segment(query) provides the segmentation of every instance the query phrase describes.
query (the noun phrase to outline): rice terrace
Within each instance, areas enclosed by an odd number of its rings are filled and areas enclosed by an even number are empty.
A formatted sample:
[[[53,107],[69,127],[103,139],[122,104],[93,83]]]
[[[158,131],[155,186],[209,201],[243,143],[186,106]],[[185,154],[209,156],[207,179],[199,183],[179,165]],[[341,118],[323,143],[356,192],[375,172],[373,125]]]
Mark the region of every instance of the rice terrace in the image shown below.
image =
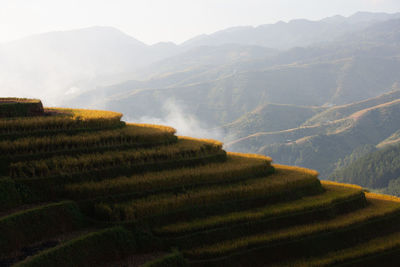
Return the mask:
[[[358,186],[318,180],[318,172],[309,169],[273,164],[271,158],[262,155],[226,152],[219,141],[178,136],[173,128],[159,125],[126,123],[121,120],[122,114],[109,111],[57,108],[43,108],[41,100],[10,98],[0,98],[0,266],[208,266],[382,266],[395,266],[400,257],[400,198],[371,193]]]

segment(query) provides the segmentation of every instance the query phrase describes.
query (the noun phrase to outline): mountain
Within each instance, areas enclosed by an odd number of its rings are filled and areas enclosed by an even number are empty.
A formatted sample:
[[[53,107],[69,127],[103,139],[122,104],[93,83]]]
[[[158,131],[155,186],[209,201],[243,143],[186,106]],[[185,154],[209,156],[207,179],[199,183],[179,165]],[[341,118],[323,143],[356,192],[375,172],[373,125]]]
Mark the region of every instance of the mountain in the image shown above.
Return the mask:
[[[221,127],[227,134],[232,133],[235,138],[247,137],[251,132],[259,132],[267,130],[270,132],[284,130],[298,127],[310,118],[326,109],[325,107],[302,106],[283,104],[278,104],[268,103],[259,106],[254,110],[247,113],[231,123],[225,125]],[[226,137],[224,141],[230,141]]]
[[[65,100],[84,92],[109,85],[121,83],[131,80],[143,81],[172,75],[179,79],[180,86],[203,81],[209,81],[240,72],[255,71],[300,61],[304,62],[323,56],[325,61],[338,58],[337,51],[342,51],[341,57],[357,55],[342,49],[329,47],[317,46],[323,40],[325,44],[351,33],[350,37],[363,30],[380,22],[387,22],[400,16],[397,14],[359,13],[347,18],[335,17],[319,21],[295,20],[288,23],[281,22],[271,25],[262,25],[258,27],[240,27],[224,30],[211,35],[213,39],[222,41],[204,42],[202,36],[178,46],[172,43],[160,43],[149,46],[114,28],[108,27],[93,27],[68,31],[53,32],[36,35],[12,42],[0,44],[0,83],[1,93],[5,95],[24,96],[40,95],[46,104],[62,104]],[[280,53],[267,47],[275,48],[280,50],[295,47],[300,47],[289,52]],[[399,49],[392,46],[393,51],[385,54],[388,58]],[[378,46],[373,52],[387,51],[389,47],[382,49]],[[271,41],[264,38],[271,38],[276,41],[276,45],[271,45]],[[159,88],[169,86],[171,84],[160,84]],[[378,36],[383,40],[391,36],[387,36]],[[311,50],[303,47],[313,45]],[[374,32],[380,32],[377,27]],[[251,107],[247,112],[256,107]],[[385,44],[382,40],[381,45]]]
[[[383,94],[379,96],[362,101],[356,102],[350,104],[338,106],[333,107],[326,110],[317,114],[306,121],[305,121],[303,125],[308,126],[318,124],[320,124],[345,118],[356,112],[361,110],[366,109],[382,104],[393,101],[400,98],[400,90],[395,90],[391,92]]]
[[[75,93],[80,90],[103,84],[109,84],[124,80],[136,69],[176,53],[176,46],[172,44],[161,44],[149,46],[114,28],[108,27],[92,27],[76,30],[44,33],[0,45],[0,83],[1,93],[5,95],[26,95],[33,94],[45,96],[46,101],[50,98],[55,101],[66,93]]]
[[[327,40],[323,42],[310,38],[313,43],[284,50],[267,48],[264,44],[220,43],[191,45],[185,44],[178,46],[171,43],[162,43],[148,46],[114,29],[92,28],[76,31],[58,33],[57,41],[51,41],[53,33],[39,37],[30,43],[39,43],[42,52],[31,56],[37,62],[43,62],[43,68],[36,63],[21,73],[2,72],[2,81],[23,80],[25,84],[34,83],[46,94],[46,85],[53,85],[61,93],[64,106],[110,109],[123,112],[129,121],[164,121],[192,127],[196,121],[204,128],[214,130],[223,136],[227,148],[245,152],[257,152],[272,155],[277,162],[300,165],[317,169],[326,178],[333,172],[348,165],[367,153],[383,148],[399,141],[399,123],[400,45],[400,19],[395,19],[398,15],[358,13],[348,18],[338,16],[325,19],[317,22],[301,21],[264,26],[268,28],[281,27],[282,37],[287,29],[300,31],[307,26],[317,30],[323,24],[326,31],[317,34],[318,30],[308,32]],[[40,60],[38,54],[50,52],[58,56],[51,60]],[[92,49],[97,40],[113,37],[104,43],[106,48]],[[242,31],[251,31],[249,26],[227,30],[227,36]],[[8,64],[18,64],[4,51],[0,56],[8,60]],[[29,42],[23,41],[23,49],[14,44],[16,51],[23,51]],[[334,26],[342,32],[334,35]],[[327,31],[333,39],[324,38]],[[20,62],[26,59],[33,63],[25,54]],[[31,79],[19,79],[33,74]],[[60,76],[66,79],[60,83]]]
[[[179,103],[183,103],[188,108],[184,111],[196,115],[200,120],[213,127],[232,122],[245,114],[254,110],[265,103],[271,103],[304,106],[315,106],[337,104],[345,104],[376,96],[391,90],[399,84],[400,61],[396,58],[377,57],[373,55],[366,53],[363,55],[327,61],[324,60],[306,63],[299,62],[246,71],[237,71],[235,64],[218,67],[193,70],[189,68],[185,71],[172,73],[168,75],[143,82],[133,81],[102,88],[108,94],[104,99],[98,94],[92,93],[95,101],[89,101],[83,96],[76,97],[77,101],[82,101],[93,104],[93,108],[103,107],[120,111],[131,117],[151,116],[162,117],[165,112],[162,108],[165,99],[173,99]],[[154,108],[150,111],[143,107],[150,105]],[[155,84],[155,81],[168,80],[168,82]],[[124,88],[124,94],[117,93]]]
[[[209,35],[200,35],[186,41],[182,45],[187,47],[191,47],[203,45],[220,45],[232,43],[246,45],[255,45],[264,46],[277,49],[289,49],[295,47],[303,47],[318,43],[325,43],[334,40],[342,35],[358,31],[367,27],[375,23],[396,18],[400,18],[400,13],[391,14],[381,13],[377,13],[359,12],[347,18],[340,16],[336,16],[318,21],[311,21],[303,19],[292,20],[287,23],[281,21],[274,24],[266,24],[255,27],[247,26],[229,28]]]
[[[361,102],[328,109],[315,116],[320,119],[311,124],[312,119],[297,128],[273,132],[258,132],[226,144],[228,149],[236,151],[256,152],[270,155],[278,162],[284,164],[289,163],[294,165],[305,166],[319,170],[321,175],[327,178],[332,171],[343,166],[343,161],[352,155],[358,157],[372,150],[368,146],[377,146],[389,138],[394,139],[393,134],[397,133],[400,127],[400,91],[394,92]],[[333,113],[337,117],[331,117]],[[349,114],[348,116],[342,114]]]
[[[202,72],[210,73],[215,68],[219,69],[234,64],[234,68],[238,68],[239,65],[256,60],[265,59],[269,59],[277,54],[278,50],[270,49],[265,47],[235,44],[224,44],[226,45],[212,46],[201,46],[190,48],[182,48],[181,53],[175,56],[169,57],[151,64],[150,65],[135,72],[134,76],[142,80],[143,80],[166,76],[175,73],[190,72],[197,73],[193,76]],[[209,80],[211,77],[201,77],[196,81]]]
[[[318,56],[328,57],[325,48],[315,46],[323,43],[325,44],[351,32],[350,36],[380,22],[388,22],[392,19],[398,18],[400,14],[358,13],[347,18],[337,16],[319,21],[296,20],[286,23],[281,22],[269,25],[262,25],[255,28],[249,26],[227,29],[208,36],[200,36],[179,45],[164,42],[149,46],[114,28],[108,27],[93,27],[68,31],[53,32],[36,35],[12,42],[0,44],[0,86],[2,94],[18,96],[41,96],[46,104],[62,104],[64,100],[86,91],[131,80],[147,80],[180,72],[183,80],[200,81],[219,79],[226,74],[246,71],[292,63]],[[289,53],[279,54],[267,47],[283,50],[295,47],[304,47],[314,45],[311,50],[295,49]],[[385,51],[389,48],[382,50],[378,47],[374,52]],[[392,47],[392,55],[398,47]],[[217,41],[206,41],[210,38]],[[329,54],[334,53],[331,47]]]
[[[166,100],[176,103],[184,113],[192,114],[209,128],[217,127],[234,122],[245,114],[261,108],[265,104],[279,104],[295,106],[325,106],[349,104],[378,96],[397,88],[400,83],[400,64],[399,55],[400,47],[397,41],[399,20],[391,20],[377,23],[350,35],[344,35],[337,40],[326,44],[300,48],[295,48],[281,52],[257,46],[230,45],[214,46],[204,46],[190,49],[185,52],[152,64],[150,67],[137,72],[142,74],[143,80],[131,80],[109,86],[104,86],[72,98],[66,105],[85,105],[92,108],[106,108],[120,111],[133,121],[145,117],[163,118],[169,112],[163,107]],[[246,130],[248,135],[261,131],[268,131],[269,124],[252,129]],[[233,132],[230,136],[241,137],[245,134]],[[149,105],[154,107],[150,110],[145,108]],[[289,125],[294,128],[300,125]],[[368,42],[364,41],[367,34]]]
[[[262,104],[267,102],[276,103],[306,105],[320,105],[328,101],[330,95],[320,90],[322,81],[328,90],[333,91],[336,86],[334,73],[338,71],[340,64],[331,64],[327,63],[302,66],[291,66],[267,70],[236,73],[232,71],[222,72],[222,75],[218,75],[218,68],[216,72],[217,78],[205,81],[172,85],[166,87],[148,88],[143,87],[139,89],[132,88],[123,95],[111,97],[103,102],[97,102],[98,105],[123,112],[129,116],[150,116],[161,117],[164,112],[162,109],[163,103],[166,99],[173,99],[187,107],[186,112],[194,114],[202,121],[216,126],[230,122],[237,119],[244,114],[253,110]],[[108,88],[110,92],[126,86],[125,84],[112,86]],[[150,111],[143,107],[150,105],[154,108]],[[297,86],[299,90],[292,91]],[[289,99],[286,95],[293,95]],[[191,81],[186,76],[186,80]],[[95,108],[100,107],[95,104]]]

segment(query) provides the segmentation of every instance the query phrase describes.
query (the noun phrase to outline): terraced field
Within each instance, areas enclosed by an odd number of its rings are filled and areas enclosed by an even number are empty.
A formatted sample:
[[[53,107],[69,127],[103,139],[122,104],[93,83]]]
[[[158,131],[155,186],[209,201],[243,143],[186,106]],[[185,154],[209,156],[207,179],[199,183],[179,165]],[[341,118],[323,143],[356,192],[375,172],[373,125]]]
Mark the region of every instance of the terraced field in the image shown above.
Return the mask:
[[[225,152],[218,141],[175,136],[175,130],[169,127],[121,122],[121,114],[112,112],[65,109],[43,109],[42,113],[21,117],[8,115],[0,119],[0,266],[253,266],[318,266],[347,265],[370,266],[395,263],[400,257],[400,198],[368,193],[358,186],[348,185],[318,180],[318,172],[302,168],[273,164],[270,158],[258,155]],[[19,115],[31,109],[25,105],[38,105],[38,101],[21,100],[10,113],[2,106],[3,114]],[[0,106],[14,101],[1,100]]]

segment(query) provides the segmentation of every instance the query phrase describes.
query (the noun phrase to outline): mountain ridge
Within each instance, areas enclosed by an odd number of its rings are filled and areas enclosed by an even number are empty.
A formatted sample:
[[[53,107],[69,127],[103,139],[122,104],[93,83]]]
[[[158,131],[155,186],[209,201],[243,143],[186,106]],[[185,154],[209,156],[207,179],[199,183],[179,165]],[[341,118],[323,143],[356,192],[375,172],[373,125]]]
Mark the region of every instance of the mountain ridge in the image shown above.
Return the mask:
[[[275,132],[257,133],[248,136],[226,144],[227,148],[239,151],[251,151],[259,153],[266,153],[272,156],[280,163],[290,163],[296,165],[311,167],[319,170],[323,176],[327,177],[336,167],[337,162],[361,147],[368,145],[377,146],[392,136],[392,144],[397,140],[394,134],[398,132],[400,105],[399,91],[395,91],[390,93],[358,103],[341,106],[342,109],[346,108],[351,111],[349,115],[345,116],[340,116],[336,119],[327,121],[323,119],[318,121],[313,124],[302,125],[297,128]],[[339,108],[334,107],[321,113],[329,114],[330,110],[334,112]],[[391,100],[392,97],[397,99]],[[371,106],[364,106],[367,104]]]
[[[186,71],[183,67],[177,67],[177,62],[182,63],[186,61],[184,56],[181,60],[174,56],[190,52],[189,47],[168,42],[148,45],[112,27],[95,26],[76,30],[51,32],[32,36],[11,42],[0,44],[0,60],[4,63],[0,67],[0,85],[5,94],[13,94],[20,97],[39,95],[43,100],[58,104],[63,104],[61,99],[100,87],[136,79],[141,80],[150,79],[157,75],[164,75],[172,71]],[[263,43],[254,43],[252,48],[242,44],[240,40],[234,45],[243,47],[237,48],[226,46],[218,50],[218,46],[212,45],[214,49],[191,51],[190,55],[199,60],[186,64],[187,68],[200,73],[204,73],[208,70],[207,59],[214,60],[213,71],[218,71],[227,64],[233,74],[236,69],[258,68],[266,62],[270,65],[286,62],[291,63],[295,60],[301,60],[312,55],[317,56],[318,51],[325,48],[301,49],[296,49],[284,55],[275,55],[276,51],[268,51]],[[396,17],[397,14],[381,14],[382,18],[376,19],[373,14],[366,14],[366,20],[375,23]],[[227,53],[225,59],[214,57],[225,49],[230,49],[231,53]],[[283,25],[291,25],[302,24],[305,20],[296,20]],[[163,68],[160,60],[170,59]],[[297,47],[306,45],[301,43],[295,43]],[[302,32],[294,28],[294,32]],[[147,70],[139,71],[147,66]],[[203,79],[209,79],[206,74]],[[320,56],[325,53],[320,51]],[[327,22],[319,22],[325,25]],[[200,48],[196,45],[191,47]]]
[[[259,45],[272,48],[287,49],[297,46],[306,46],[315,43],[322,42],[323,38],[318,38],[317,35],[326,34],[324,39],[330,41],[347,33],[368,27],[371,23],[396,18],[400,18],[400,13],[392,13],[394,14],[381,13],[358,12],[348,17],[335,17],[335,16],[315,21],[304,19],[294,19],[287,22],[280,21],[273,24],[264,24],[256,26],[241,26],[233,27],[223,30],[218,31],[208,35],[199,35],[182,43],[183,46],[218,45],[232,43],[237,43],[251,45]],[[339,29],[335,28],[338,26],[330,27],[335,23],[340,23],[345,24]],[[268,39],[263,40],[261,36],[269,36],[273,36]],[[276,41],[280,39],[281,37],[283,41]],[[312,31],[316,31],[313,36]],[[294,41],[296,37],[298,42]]]

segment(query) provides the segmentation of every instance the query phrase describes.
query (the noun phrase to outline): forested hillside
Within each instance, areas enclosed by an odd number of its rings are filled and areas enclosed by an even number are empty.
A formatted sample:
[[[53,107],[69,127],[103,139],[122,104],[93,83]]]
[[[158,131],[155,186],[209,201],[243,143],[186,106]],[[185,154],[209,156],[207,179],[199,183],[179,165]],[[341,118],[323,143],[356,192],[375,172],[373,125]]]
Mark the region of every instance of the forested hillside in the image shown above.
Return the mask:
[[[380,150],[369,153],[365,155],[346,166],[332,173],[332,174],[329,178],[338,181],[343,181],[351,183],[359,184],[366,187],[377,189],[382,189],[387,193],[395,195],[400,195],[400,145],[393,145]]]

